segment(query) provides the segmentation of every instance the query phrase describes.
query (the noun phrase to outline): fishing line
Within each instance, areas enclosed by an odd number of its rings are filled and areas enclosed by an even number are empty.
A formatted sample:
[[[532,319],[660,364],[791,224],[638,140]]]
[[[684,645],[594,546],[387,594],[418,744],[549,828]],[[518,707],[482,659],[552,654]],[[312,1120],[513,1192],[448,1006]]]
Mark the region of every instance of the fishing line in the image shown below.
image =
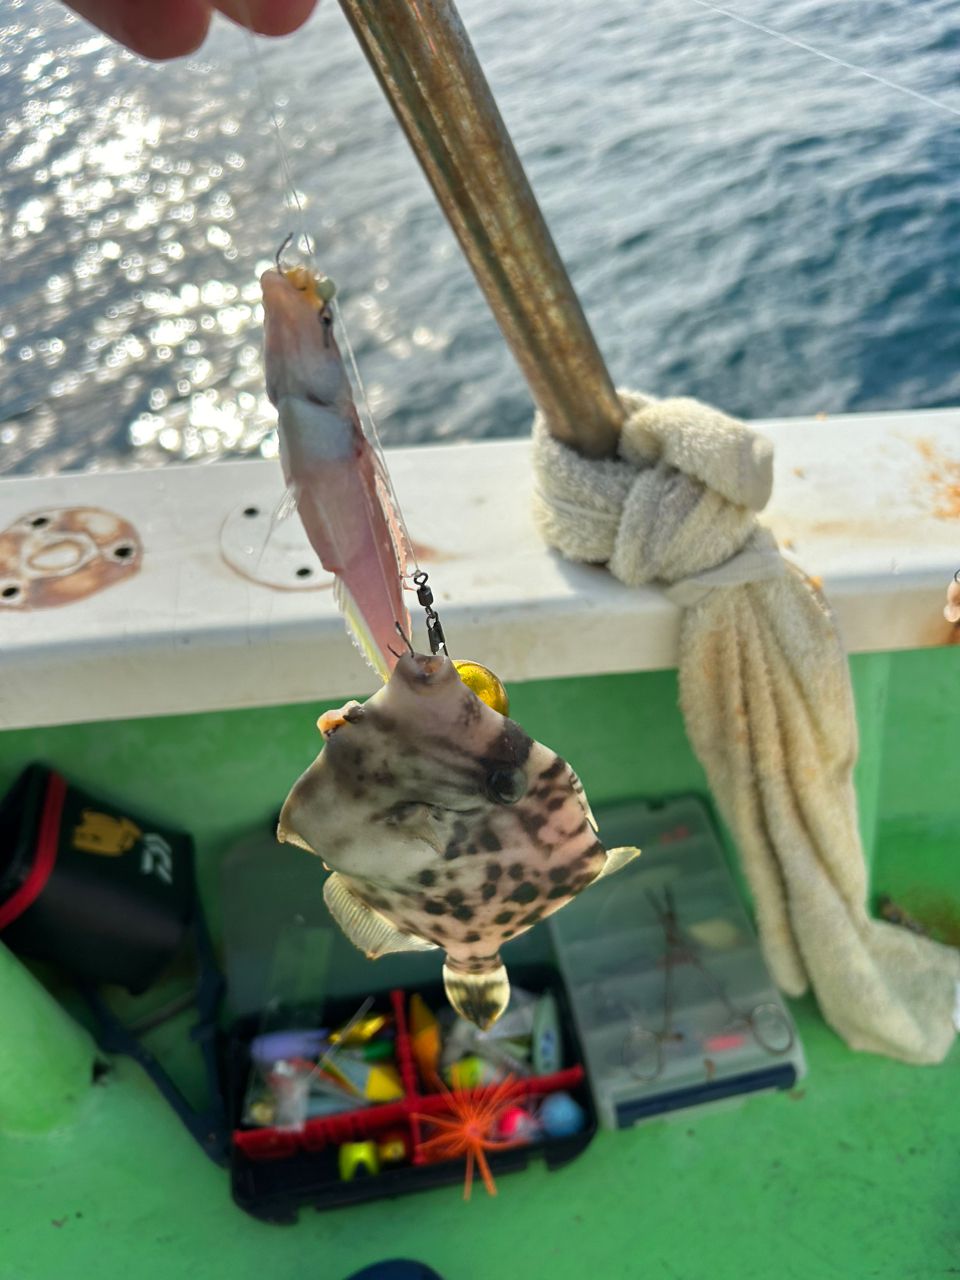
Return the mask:
[[[902,94],[909,96],[925,104],[946,112],[954,116],[960,116],[960,110],[938,99],[885,77],[862,66],[848,61],[737,12],[711,3],[707,0],[689,0],[701,8],[717,13],[814,55]]]
[[[273,98],[268,92],[262,62],[250,13],[249,0],[239,0],[249,49],[257,95],[263,112],[270,120],[275,136],[283,187],[284,206],[295,208],[298,225],[298,239],[303,243],[307,255],[311,262],[315,262],[313,244],[306,229],[305,212],[293,179],[292,169],[282,135],[282,127]]]

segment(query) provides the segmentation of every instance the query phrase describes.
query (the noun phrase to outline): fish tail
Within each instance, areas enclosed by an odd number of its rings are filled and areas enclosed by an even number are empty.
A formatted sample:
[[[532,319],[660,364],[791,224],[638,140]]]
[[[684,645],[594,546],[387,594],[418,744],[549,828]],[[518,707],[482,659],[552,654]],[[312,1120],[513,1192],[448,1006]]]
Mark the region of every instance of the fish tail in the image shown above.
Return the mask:
[[[480,972],[463,970],[449,957],[443,967],[443,978],[447,998],[457,1013],[483,1030],[487,1029],[498,1020],[508,1005],[510,997],[510,985],[506,969],[497,953],[490,960],[490,967]]]

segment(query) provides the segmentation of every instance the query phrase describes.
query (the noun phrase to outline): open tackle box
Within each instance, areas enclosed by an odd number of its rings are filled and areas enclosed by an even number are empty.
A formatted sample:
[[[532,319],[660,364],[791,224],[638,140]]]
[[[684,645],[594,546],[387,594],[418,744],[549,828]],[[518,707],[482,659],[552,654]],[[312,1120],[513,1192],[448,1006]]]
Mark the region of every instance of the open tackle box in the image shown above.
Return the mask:
[[[662,803],[636,802],[599,809],[600,835],[606,845],[638,844],[643,854],[610,878],[602,878],[540,928],[509,945],[504,952],[514,990],[554,995],[561,1046],[557,1072],[518,1077],[510,1101],[568,1093],[582,1111],[583,1127],[567,1137],[537,1137],[519,1147],[487,1153],[493,1177],[525,1167],[537,1155],[555,1168],[584,1151],[599,1124],[613,1128],[766,1090],[790,1088],[807,1070],[794,1022],[770,979],[750,920],[704,801],[690,796]],[[271,992],[292,990],[290,975],[305,975],[312,992],[323,969],[342,978],[352,960],[358,966],[353,991],[365,990],[370,965],[340,935],[317,902],[315,867],[296,850],[266,848],[267,834],[239,852],[226,882],[242,901],[227,910],[229,977],[238,1017],[226,1039],[225,1065],[232,1192],[237,1205],[266,1222],[293,1222],[300,1207],[333,1208],[445,1185],[463,1184],[465,1157],[430,1163],[423,1150],[434,1131],[425,1117],[446,1114],[445,1096],[417,1073],[409,1013],[414,992],[438,1015],[448,1007],[433,964],[421,955],[379,961],[375,976],[389,963],[391,984],[375,993],[368,1015],[384,1014],[392,1022],[392,1060],[399,1082],[398,1097],[330,1115],[310,1116],[297,1126],[250,1122],[251,1046],[264,1031],[264,1009],[272,1009],[273,1026],[344,1026],[357,1013],[362,997],[340,993],[307,1008],[288,998],[279,1010]],[[362,1177],[342,1178],[339,1160],[343,1144],[376,1143],[392,1135],[403,1143],[405,1158]],[[287,924],[293,918],[318,951],[310,955],[297,942],[267,984],[260,981],[292,935]]]
[[[448,1096],[422,1078],[415,1060],[409,1017],[412,989],[395,988],[375,994],[365,1016],[387,1015],[392,1025],[392,1060],[401,1081],[402,1097],[325,1116],[306,1118],[297,1128],[249,1124],[250,1082],[256,1068],[250,1050],[263,1022],[256,1016],[238,1020],[227,1038],[225,1069],[228,1113],[233,1127],[230,1160],[231,1189],[236,1204],[257,1218],[276,1223],[295,1222],[300,1207],[332,1208],[465,1182],[465,1156],[433,1162],[424,1150],[433,1128],[425,1117],[450,1115]],[[541,1155],[550,1169],[564,1164],[584,1150],[596,1131],[596,1118],[565,993],[554,969],[518,966],[510,973],[514,988],[537,995],[551,993],[557,1004],[559,1035],[558,1070],[542,1075],[514,1075],[505,1102],[518,1103],[564,1093],[577,1103],[583,1122],[578,1132],[560,1137],[538,1136],[513,1148],[486,1152],[492,1177],[525,1168],[532,1157]],[[343,1178],[340,1161],[344,1144],[379,1144],[385,1139],[400,1144],[406,1155],[398,1162],[360,1176]],[[330,1027],[347,1025],[359,1008],[354,998],[331,1000],[323,1006],[323,1021]],[[417,985],[415,992],[435,1013],[446,1009],[442,986]],[[478,1173],[473,1194],[484,1194]],[[294,1026],[297,1010],[286,1010]]]
[[[601,1125],[616,1129],[679,1110],[766,1090],[791,1088],[807,1069],[794,1021],[770,978],[750,920],[704,803],[692,796],[660,804],[631,803],[599,810],[600,835],[607,847],[638,844],[643,854],[613,876],[601,879],[549,921],[560,969],[565,980]]]

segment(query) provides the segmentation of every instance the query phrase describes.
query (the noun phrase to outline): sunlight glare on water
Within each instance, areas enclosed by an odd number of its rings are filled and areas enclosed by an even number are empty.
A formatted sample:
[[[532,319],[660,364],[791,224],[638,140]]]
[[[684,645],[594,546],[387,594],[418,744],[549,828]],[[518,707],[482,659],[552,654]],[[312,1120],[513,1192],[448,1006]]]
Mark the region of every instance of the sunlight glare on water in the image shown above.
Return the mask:
[[[620,0],[549,7],[544,0],[461,0],[460,8],[616,380],[659,394],[693,394],[746,417],[951,404],[960,399],[960,296],[951,267],[960,226],[957,120],[685,0]],[[75,18],[55,0],[18,0],[0,14],[0,471],[23,474],[276,454],[275,417],[263,390],[258,276],[293,223],[293,198],[283,188],[276,138],[257,86],[246,33],[219,23],[199,55],[160,66],[141,62]],[[302,34],[259,44],[263,82],[275,102],[297,191],[323,270],[333,277],[385,445],[516,435],[530,429],[530,397],[338,6],[325,1]],[[960,22],[948,0],[838,7],[823,0],[744,0],[739,11],[959,107]]]

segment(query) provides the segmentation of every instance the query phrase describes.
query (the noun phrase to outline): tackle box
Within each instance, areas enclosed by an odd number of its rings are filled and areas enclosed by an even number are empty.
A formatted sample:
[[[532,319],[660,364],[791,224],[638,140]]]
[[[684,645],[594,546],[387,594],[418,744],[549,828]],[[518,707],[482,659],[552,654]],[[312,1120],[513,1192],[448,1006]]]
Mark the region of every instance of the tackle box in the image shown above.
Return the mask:
[[[807,1071],[796,1027],[769,974],[740,891],[727,864],[716,828],[703,801],[690,795],[662,803],[634,802],[597,810],[601,838],[606,846],[637,845],[643,853],[620,871],[597,882],[549,920],[557,961],[566,985],[601,1126],[619,1128],[676,1111],[762,1091],[791,1088]]]
[[[395,1057],[405,1093],[400,1100],[305,1121],[299,1130],[244,1124],[244,1104],[253,1066],[249,1046],[264,1024],[258,1016],[239,1018],[226,1037],[225,1064],[227,1107],[232,1130],[230,1170],[232,1197],[241,1208],[262,1221],[295,1223],[300,1207],[328,1209],[445,1186],[464,1185],[466,1158],[423,1164],[421,1154],[425,1125],[415,1116],[430,1113],[446,1114],[441,1094],[425,1089],[417,1074],[406,1015],[413,989],[396,988],[376,994],[370,1012],[391,1013],[395,1020]],[[549,1076],[517,1077],[515,1100],[562,1091],[569,1093],[585,1111],[586,1127],[571,1137],[538,1139],[517,1148],[486,1153],[493,1178],[525,1168],[533,1157],[542,1157],[551,1170],[568,1162],[584,1150],[596,1132],[596,1116],[582,1064],[582,1056],[562,981],[551,968],[518,966],[510,972],[513,986],[538,995],[549,991],[557,1001],[562,1044],[561,1069]],[[339,1144],[370,1139],[400,1129],[408,1139],[411,1162],[347,1181],[340,1180],[338,1165]],[[329,1026],[344,1025],[357,1011],[357,1001],[337,999],[324,1004],[322,1021]],[[430,1009],[440,1012],[447,1002],[441,985],[416,987]],[[472,1195],[487,1195],[476,1170]],[[288,1009],[289,1025],[298,1025],[296,1009]]]

